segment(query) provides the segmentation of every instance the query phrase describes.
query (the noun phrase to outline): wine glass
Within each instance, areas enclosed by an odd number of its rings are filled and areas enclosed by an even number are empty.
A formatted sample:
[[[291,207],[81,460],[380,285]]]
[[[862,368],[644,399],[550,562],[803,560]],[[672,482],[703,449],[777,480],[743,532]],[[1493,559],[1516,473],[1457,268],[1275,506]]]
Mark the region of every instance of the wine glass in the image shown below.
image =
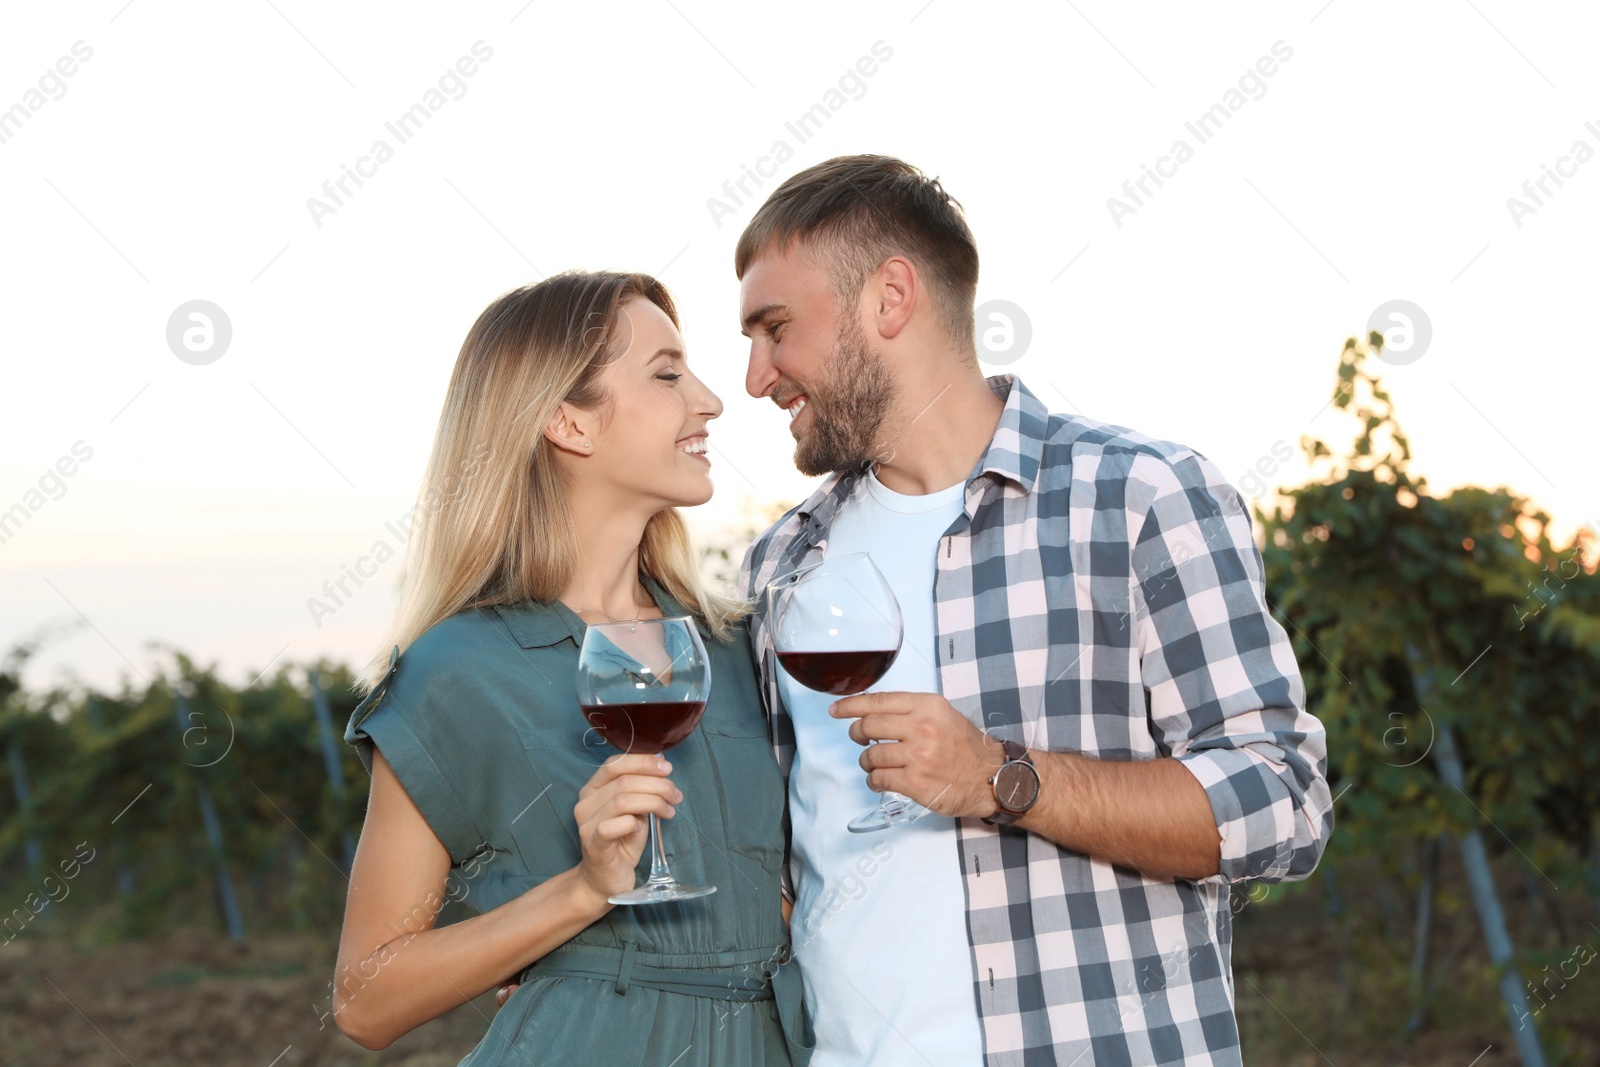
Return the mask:
[[[896,659],[902,643],[903,625],[899,605],[889,584],[868,553],[851,553],[808,566],[776,579],[766,588],[768,616],[778,661],[797,683],[816,691],[838,696],[860,694],[881,679]],[[848,823],[848,830],[859,833],[880,830],[915,818],[927,810],[910,798],[895,792],[884,792],[877,806]]]
[[[711,689],[710,661],[692,618],[674,617],[588,625],[581,647],[577,675],[577,696],[585,717],[594,730],[620,751],[659,754],[686,738],[700,722]],[[612,904],[625,905],[690,899],[715,893],[716,886],[686,886],[675,881],[668,866],[656,814],[649,814],[651,874],[643,886],[607,898]]]

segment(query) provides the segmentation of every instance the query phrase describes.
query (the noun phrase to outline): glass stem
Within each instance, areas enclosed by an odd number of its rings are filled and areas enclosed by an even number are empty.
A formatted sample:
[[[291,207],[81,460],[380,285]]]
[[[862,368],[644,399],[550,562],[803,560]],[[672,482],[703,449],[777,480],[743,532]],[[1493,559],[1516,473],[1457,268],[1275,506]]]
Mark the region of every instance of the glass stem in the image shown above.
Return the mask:
[[[674,879],[668,867],[658,821],[656,814],[652,811],[649,815],[649,829],[651,860],[651,872],[647,885],[653,886],[674,884]]]

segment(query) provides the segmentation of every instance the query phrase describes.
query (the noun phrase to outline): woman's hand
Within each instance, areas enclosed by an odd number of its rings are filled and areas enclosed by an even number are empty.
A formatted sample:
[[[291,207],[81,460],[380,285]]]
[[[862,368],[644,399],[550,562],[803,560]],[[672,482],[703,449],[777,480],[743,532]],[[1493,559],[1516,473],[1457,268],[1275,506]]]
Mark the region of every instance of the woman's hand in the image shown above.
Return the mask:
[[[581,880],[603,903],[608,896],[635,888],[635,870],[648,840],[648,813],[670,820],[683,796],[667,776],[672,766],[661,756],[635,753],[610,757],[581,789],[574,813],[583,855],[577,869]]]
[[[610,757],[581,789],[574,813],[583,855],[575,871],[599,913],[610,909],[608,896],[635,888],[635,871],[648,839],[648,814],[653,812],[662,818],[672,818],[682,794],[667,777],[672,765],[659,755],[629,754]],[[495,1000],[497,1008],[503,1006],[518,987],[515,974],[499,985]]]

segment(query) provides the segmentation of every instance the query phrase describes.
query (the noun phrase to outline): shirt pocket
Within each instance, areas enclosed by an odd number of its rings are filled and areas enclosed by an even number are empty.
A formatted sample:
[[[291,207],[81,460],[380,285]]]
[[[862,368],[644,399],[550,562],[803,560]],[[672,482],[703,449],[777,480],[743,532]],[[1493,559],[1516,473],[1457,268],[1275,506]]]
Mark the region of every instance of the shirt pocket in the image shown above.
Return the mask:
[[[704,722],[702,729],[719,789],[728,848],[760,864],[770,874],[777,874],[783,864],[785,848],[783,820],[786,795],[764,720],[720,720]]]

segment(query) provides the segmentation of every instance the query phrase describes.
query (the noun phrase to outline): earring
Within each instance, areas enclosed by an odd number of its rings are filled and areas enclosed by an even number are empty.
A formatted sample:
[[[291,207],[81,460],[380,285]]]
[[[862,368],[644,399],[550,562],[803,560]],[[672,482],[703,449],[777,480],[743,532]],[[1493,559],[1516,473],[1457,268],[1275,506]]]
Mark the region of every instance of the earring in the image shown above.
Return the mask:
[[[587,449],[592,447],[592,444],[588,442],[584,442],[581,446]]]

